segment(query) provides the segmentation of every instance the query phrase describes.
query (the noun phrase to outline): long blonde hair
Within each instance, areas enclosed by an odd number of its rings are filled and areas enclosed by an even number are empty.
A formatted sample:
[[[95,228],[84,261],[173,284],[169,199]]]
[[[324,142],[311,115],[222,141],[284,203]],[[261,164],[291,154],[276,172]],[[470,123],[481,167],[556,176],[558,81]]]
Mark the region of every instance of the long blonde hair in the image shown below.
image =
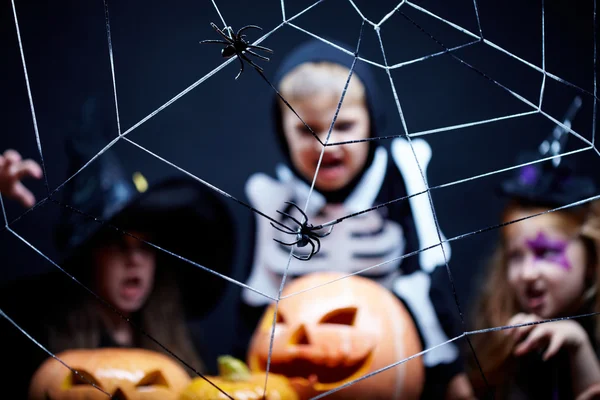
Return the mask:
[[[185,316],[177,282],[170,269],[164,265],[165,261],[162,257],[157,257],[156,277],[153,289],[143,307],[139,312],[139,322],[135,325],[149,335],[140,334],[139,347],[171,355],[148,336],[153,338],[199,373],[205,373],[205,366],[198,355],[185,322]],[[98,307],[106,307],[98,299],[87,293],[84,299],[75,298],[69,301],[67,309],[57,310],[57,315],[47,327],[49,349],[55,353],[68,349],[79,348],[99,348],[101,340],[101,335],[104,330],[104,325]],[[84,273],[83,283],[88,287],[89,279],[88,274]],[[186,369],[191,376],[195,375],[193,371]],[[139,333],[135,328],[134,335]]]
[[[496,248],[491,258],[476,301],[472,326],[476,330],[504,326],[512,316],[521,311],[514,292],[507,279],[507,264],[503,237]],[[597,278],[600,274],[600,201],[593,201],[577,208],[553,211],[575,228],[586,247],[588,254],[588,264],[591,268],[591,277],[584,295],[592,304],[593,312],[600,312],[600,296],[596,295],[600,286],[600,282]],[[511,338],[506,338],[502,331],[475,334],[471,340],[478,360],[483,370],[488,384],[499,387],[510,378],[515,362],[512,356],[513,343]],[[480,372],[475,363],[475,359],[470,357],[469,374],[476,392],[484,392],[486,387]],[[515,201],[506,208],[502,220],[507,222],[510,213],[518,209],[541,209],[541,207],[522,204]],[[595,322],[595,341],[600,343],[600,317]],[[518,223],[527,223],[526,220]]]

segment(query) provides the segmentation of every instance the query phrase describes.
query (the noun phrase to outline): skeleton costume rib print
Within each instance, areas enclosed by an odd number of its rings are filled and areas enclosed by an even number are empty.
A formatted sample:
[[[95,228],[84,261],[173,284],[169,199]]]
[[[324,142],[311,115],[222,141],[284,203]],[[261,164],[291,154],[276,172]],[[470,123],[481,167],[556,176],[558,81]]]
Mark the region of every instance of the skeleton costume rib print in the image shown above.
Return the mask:
[[[371,278],[390,290],[406,305],[418,328],[424,350],[460,334],[456,328],[456,310],[446,275],[444,255],[449,259],[451,251],[448,243],[444,243],[444,253],[439,245],[440,241],[427,193],[406,197],[426,190],[419,166],[426,176],[432,150],[424,140],[416,139],[409,143],[404,137],[392,140],[389,150],[375,141],[369,141],[369,155],[364,167],[355,179],[343,188],[332,192],[321,192],[315,186],[305,211],[310,224],[316,226],[398,199],[383,207],[345,219],[336,224],[329,235],[320,239],[320,250],[308,260],[290,259],[290,247],[277,242],[293,243],[297,240],[294,235],[275,230],[268,219],[252,216],[252,226],[254,235],[245,284],[263,293],[277,298],[283,275],[289,260],[287,282],[299,276],[313,272],[334,271]],[[294,167],[283,135],[277,107],[274,107],[278,138],[289,163],[277,165],[275,177],[262,173],[255,173],[247,180],[246,193],[252,206],[260,210],[265,210],[285,226],[296,229],[299,224],[275,211],[279,210],[304,223],[305,218],[297,209],[285,202],[292,202],[304,210],[311,185]],[[450,343],[425,354],[426,382],[422,398],[441,398],[450,379],[463,370],[456,344]],[[350,67],[353,58],[319,41],[311,41],[293,51],[280,68],[276,84],[294,67],[306,62],[327,61]],[[270,300],[253,291],[242,288],[237,349],[239,356],[244,356],[250,338]],[[373,110],[380,110],[375,81],[366,64],[357,62],[354,71],[366,87],[366,98],[371,119],[370,133],[373,137],[381,135],[383,118]],[[309,256],[312,249],[310,244],[303,247],[293,246],[293,254],[304,259]],[[326,227],[316,233],[326,233],[330,228]],[[431,279],[436,272],[442,279]]]

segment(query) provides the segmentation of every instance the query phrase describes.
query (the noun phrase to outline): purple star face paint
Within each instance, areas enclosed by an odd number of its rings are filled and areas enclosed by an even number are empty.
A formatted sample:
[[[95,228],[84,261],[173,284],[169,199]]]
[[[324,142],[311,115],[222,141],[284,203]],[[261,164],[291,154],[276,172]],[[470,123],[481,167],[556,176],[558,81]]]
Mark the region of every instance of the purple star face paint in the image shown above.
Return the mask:
[[[526,185],[530,186],[534,185],[537,181],[538,179],[539,173],[535,166],[531,165],[527,165],[521,169],[519,177],[520,183]]]
[[[535,239],[526,241],[528,248],[534,253],[535,261],[543,260],[555,263],[567,270],[571,270],[571,265],[566,256],[566,250],[568,242],[564,240],[552,240],[546,236],[543,232],[539,231]]]

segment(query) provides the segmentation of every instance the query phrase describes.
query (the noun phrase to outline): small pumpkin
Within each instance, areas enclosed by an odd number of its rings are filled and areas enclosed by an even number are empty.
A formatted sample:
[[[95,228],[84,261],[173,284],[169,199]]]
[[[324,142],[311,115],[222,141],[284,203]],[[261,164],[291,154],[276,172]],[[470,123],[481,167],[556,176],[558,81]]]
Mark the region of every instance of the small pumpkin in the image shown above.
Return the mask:
[[[77,349],[69,350],[55,355],[67,365],[78,372],[77,374],[55,359],[49,358],[41,364],[31,379],[29,394],[29,400],[106,400],[109,393],[113,399],[126,400],[176,400],[178,395],[190,382],[191,378],[181,366],[168,356],[150,350],[129,348],[102,348],[98,349]],[[92,383],[99,388],[93,387]]]
[[[383,286],[368,278],[357,276],[351,276],[335,281],[344,275],[333,272],[315,272],[295,279],[288,284],[281,295],[286,296],[297,293],[280,301],[277,312],[270,368],[270,372],[281,374],[289,378],[290,383],[302,397],[313,396],[335,389],[368,374],[423,351],[415,324],[402,302]],[[418,399],[422,391],[424,382],[424,367],[422,357],[416,357],[406,362],[362,380],[328,395],[326,399],[403,399]],[[252,338],[248,354],[248,364],[253,372],[265,371],[269,351],[274,313],[273,304],[266,311]]]
[[[218,360],[219,376],[215,377],[208,376],[207,379],[223,391],[236,400],[298,400],[298,396],[284,376],[269,373],[266,392],[264,394],[266,373],[252,373],[245,363],[231,356],[220,356]],[[215,400],[228,399],[224,394],[204,379],[199,377],[193,379],[191,384],[182,392],[179,400]]]

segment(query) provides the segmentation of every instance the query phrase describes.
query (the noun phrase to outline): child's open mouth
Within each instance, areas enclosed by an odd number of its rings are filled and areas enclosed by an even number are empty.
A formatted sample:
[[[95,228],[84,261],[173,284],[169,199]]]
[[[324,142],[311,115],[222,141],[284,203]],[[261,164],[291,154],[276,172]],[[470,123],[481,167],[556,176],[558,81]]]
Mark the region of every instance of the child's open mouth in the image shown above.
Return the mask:
[[[525,294],[527,302],[527,306],[533,311],[542,307],[544,303],[545,297],[545,291],[540,289],[532,288],[534,287],[530,287],[526,290]]]
[[[123,280],[121,286],[121,295],[126,298],[130,300],[135,299],[142,295],[143,289],[142,280],[138,277],[130,277]]]
[[[322,178],[327,180],[334,179],[338,178],[343,172],[344,168],[344,163],[341,157],[330,156],[324,155],[320,167],[318,176]]]

